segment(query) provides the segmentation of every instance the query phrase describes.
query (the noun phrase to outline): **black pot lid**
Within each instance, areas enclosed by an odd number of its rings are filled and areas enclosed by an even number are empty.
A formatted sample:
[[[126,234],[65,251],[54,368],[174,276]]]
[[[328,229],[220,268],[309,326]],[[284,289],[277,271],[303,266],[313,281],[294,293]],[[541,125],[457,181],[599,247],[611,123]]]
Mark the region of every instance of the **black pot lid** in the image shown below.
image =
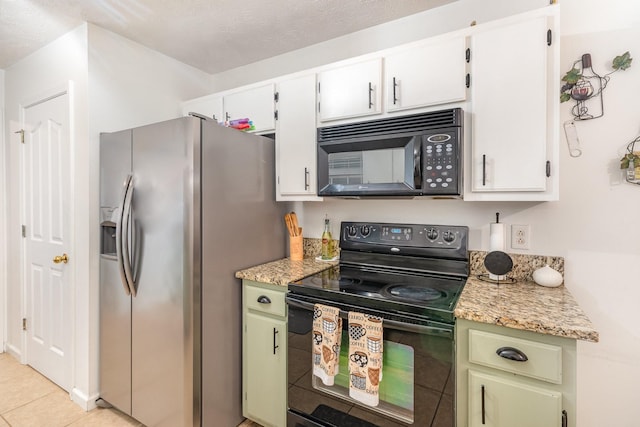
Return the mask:
[[[488,272],[492,274],[500,276],[506,274],[512,270],[513,266],[513,262],[510,256],[504,252],[498,251],[494,251],[487,254],[484,261],[484,265]]]

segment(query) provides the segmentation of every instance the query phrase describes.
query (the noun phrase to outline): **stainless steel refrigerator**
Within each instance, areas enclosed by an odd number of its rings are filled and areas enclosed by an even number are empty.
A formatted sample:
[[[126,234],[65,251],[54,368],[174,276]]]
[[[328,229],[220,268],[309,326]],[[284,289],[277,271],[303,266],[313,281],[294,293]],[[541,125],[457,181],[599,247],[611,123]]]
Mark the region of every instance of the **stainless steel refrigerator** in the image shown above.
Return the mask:
[[[234,426],[242,421],[241,400],[241,283],[234,276],[235,270],[285,257],[284,206],[276,204],[274,190],[274,141],[221,126],[214,122],[192,116],[117,132],[100,134],[101,218],[100,299],[100,398],[148,426]]]

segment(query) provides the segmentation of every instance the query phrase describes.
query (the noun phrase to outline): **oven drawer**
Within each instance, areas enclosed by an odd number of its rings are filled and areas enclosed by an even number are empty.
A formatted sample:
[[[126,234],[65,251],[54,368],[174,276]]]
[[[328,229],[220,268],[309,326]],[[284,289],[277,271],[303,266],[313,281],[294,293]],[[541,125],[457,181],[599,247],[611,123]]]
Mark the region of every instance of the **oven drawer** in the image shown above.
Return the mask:
[[[562,384],[562,347],[553,345],[470,329],[469,334],[469,361],[478,364],[525,376],[538,379],[556,384]]]
[[[254,285],[250,282],[245,281],[245,287],[244,285],[246,307],[251,310],[283,317],[286,315],[286,304],[285,302],[286,288],[278,289],[269,289],[260,286]]]

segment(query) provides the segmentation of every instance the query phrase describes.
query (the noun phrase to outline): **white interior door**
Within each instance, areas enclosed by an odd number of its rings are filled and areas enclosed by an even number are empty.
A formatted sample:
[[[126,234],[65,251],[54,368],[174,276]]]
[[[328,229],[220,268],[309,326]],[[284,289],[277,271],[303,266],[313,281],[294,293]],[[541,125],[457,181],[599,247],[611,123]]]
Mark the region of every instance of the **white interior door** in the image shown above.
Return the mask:
[[[66,390],[70,388],[70,342],[71,296],[70,263],[74,262],[70,249],[70,213],[71,209],[69,197],[70,173],[69,95],[64,93],[24,108],[23,113],[24,144],[23,151],[23,219],[25,227],[24,236],[24,267],[27,341],[26,346],[26,362]],[[66,254],[68,262],[54,262]]]

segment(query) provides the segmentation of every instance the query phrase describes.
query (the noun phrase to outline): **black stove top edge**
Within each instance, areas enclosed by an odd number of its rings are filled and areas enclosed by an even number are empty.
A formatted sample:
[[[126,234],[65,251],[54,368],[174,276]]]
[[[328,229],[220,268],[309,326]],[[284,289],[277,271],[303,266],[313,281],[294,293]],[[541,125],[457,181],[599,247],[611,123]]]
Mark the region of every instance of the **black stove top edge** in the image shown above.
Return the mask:
[[[349,306],[351,311],[363,311],[370,310],[384,312],[409,318],[415,318],[430,321],[442,322],[451,325],[455,322],[453,312],[458,298],[456,297],[449,309],[443,309],[435,307],[428,307],[416,305],[402,301],[373,298],[362,295],[355,295],[342,292],[319,289],[293,283],[288,286],[289,293],[293,295],[299,295],[305,297],[322,300],[321,304],[334,305],[338,306],[342,305]]]
[[[397,322],[443,328],[447,329],[453,327],[455,323],[452,312],[451,316],[435,317],[432,315],[427,316],[419,314],[398,310],[389,310],[375,306],[364,306],[354,305],[347,302],[333,300],[291,292],[289,292],[286,297],[288,301],[291,299],[303,301],[312,304],[322,304],[336,307],[345,312],[354,311],[381,317],[385,319],[395,320]]]

